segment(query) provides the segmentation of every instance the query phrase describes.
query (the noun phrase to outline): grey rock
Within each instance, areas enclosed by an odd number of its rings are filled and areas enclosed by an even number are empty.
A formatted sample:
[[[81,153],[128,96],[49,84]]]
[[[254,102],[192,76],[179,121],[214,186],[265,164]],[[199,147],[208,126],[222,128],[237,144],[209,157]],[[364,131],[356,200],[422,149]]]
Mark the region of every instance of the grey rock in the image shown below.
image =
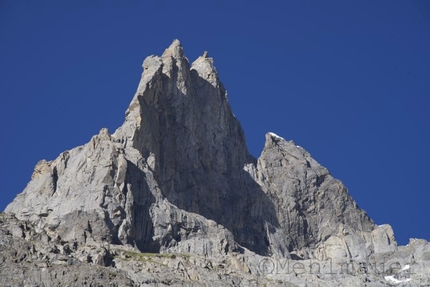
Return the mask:
[[[340,228],[348,229],[352,232],[363,231],[371,232],[376,226],[363,210],[359,209],[355,202],[341,182],[333,178],[328,171],[312,158],[309,153],[302,148],[295,145],[293,141],[287,141],[273,133],[267,133],[264,150],[258,160],[257,171],[257,180],[274,203],[277,211],[276,215],[283,233],[287,235],[289,251],[306,247],[315,247],[320,243],[325,241],[331,236],[337,234]]]
[[[126,112],[124,124],[112,134],[104,128],[86,144],[65,152],[53,161],[42,160],[36,165],[29,185],[8,206],[0,218],[0,283],[6,286],[59,286],[65,282],[71,286],[157,286],[162,285],[187,286],[203,286],[210,281],[212,286],[349,286],[380,286],[410,282],[426,282],[429,273],[430,245],[426,240],[412,240],[408,246],[397,246],[392,229],[389,225],[376,226],[363,210],[359,208],[344,185],[313,159],[306,150],[272,133],[266,134],[266,144],[259,159],[255,159],[248,152],[243,131],[227,100],[227,93],[207,52],[190,64],[179,41],[175,40],[161,56],[148,56],[143,63],[143,73],[136,92]],[[311,272],[316,265],[322,270]],[[379,263],[385,264],[382,272]]]

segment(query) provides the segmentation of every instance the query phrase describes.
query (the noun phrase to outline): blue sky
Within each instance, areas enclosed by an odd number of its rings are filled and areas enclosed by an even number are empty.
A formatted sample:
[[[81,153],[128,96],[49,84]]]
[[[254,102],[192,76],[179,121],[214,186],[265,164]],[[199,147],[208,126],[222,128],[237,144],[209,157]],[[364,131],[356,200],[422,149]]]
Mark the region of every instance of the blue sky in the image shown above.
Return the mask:
[[[98,1],[94,0],[40,1],[0,0],[0,121],[2,128],[0,175],[1,183],[0,211],[25,187],[39,159],[53,160],[63,151],[85,143],[104,126],[113,131],[122,124],[125,111],[137,87],[143,59],[150,54],[161,54],[174,38],[180,39],[191,62],[207,49],[228,91],[230,103],[245,131],[250,152],[257,158],[263,148],[265,132],[271,131],[305,148],[337,178],[341,179],[359,205],[379,224],[391,223],[399,243],[406,244],[410,237],[430,239],[430,231],[428,222],[430,142],[430,1],[234,1],[216,0],[200,1],[134,0]]]

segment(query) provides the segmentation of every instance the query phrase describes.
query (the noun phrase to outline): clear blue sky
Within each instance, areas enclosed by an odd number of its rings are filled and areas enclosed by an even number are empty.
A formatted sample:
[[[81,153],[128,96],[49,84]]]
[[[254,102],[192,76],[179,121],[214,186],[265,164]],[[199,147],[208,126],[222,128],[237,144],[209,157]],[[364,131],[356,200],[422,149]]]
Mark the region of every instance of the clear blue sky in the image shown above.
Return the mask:
[[[0,0],[0,122],[2,126],[0,175],[1,179],[0,211],[24,189],[38,160],[56,158],[60,152],[85,143],[104,126],[113,131],[122,124],[125,111],[137,87],[143,59],[150,54],[161,54],[174,38],[180,39],[191,62],[207,49],[228,91],[230,102],[245,131],[250,152],[257,158],[263,148],[265,132],[272,131],[303,146],[336,177],[342,180],[360,206],[379,224],[391,223],[399,243],[406,244],[409,237],[430,239],[429,221],[430,181],[430,1],[262,1],[190,0],[178,1],[156,0],[100,0],[38,1]]]

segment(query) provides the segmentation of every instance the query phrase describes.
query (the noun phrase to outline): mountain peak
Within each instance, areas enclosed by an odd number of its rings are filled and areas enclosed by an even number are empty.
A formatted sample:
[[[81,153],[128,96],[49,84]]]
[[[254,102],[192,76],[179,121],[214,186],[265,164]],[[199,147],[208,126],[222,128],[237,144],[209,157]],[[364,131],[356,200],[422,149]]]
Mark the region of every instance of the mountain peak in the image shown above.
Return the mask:
[[[165,50],[162,56],[163,57],[171,56],[172,57],[178,59],[178,58],[182,58],[184,55],[183,48],[179,40],[178,39],[174,39],[170,46]]]
[[[378,263],[390,262],[413,267],[417,278],[428,273],[421,263],[414,265],[416,260],[429,263],[430,256],[422,256],[415,250],[425,250],[430,253],[430,244],[424,241],[411,243],[411,247],[398,247],[391,226],[377,226],[357,205],[342,182],[336,179],[305,150],[271,132],[266,134],[266,143],[260,157],[256,160],[248,153],[244,133],[227,100],[227,92],[219,79],[213,60],[205,53],[190,65],[178,40],[174,40],[161,56],[151,55],[144,60],[141,81],[128,109],[124,123],[112,135],[104,128],[86,144],[61,153],[56,160],[39,162],[29,184],[5,209],[7,220],[0,216],[0,243],[0,247],[19,259],[1,258],[0,278],[7,278],[9,270],[17,269],[23,274],[29,269],[26,261],[35,259],[37,266],[50,266],[32,271],[30,278],[57,278],[58,274],[68,273],[51,266],[77,265],[70,272],[88,272],[90,265],[98,264],[104,271],[118,268],[133,284],[116,284],[133,286],[155,276],[159,283],[168,281],[189,284],[189,279],[215,282],[213,286],[224,286],[227,280],[247,287],[251,281],[267,283],[273,276],[265,277],[271,264],[289,265],[289,260],[299,260],[300,272],[306,266],[329,266],[344,262],[362,268],[362,263],[374,260]],[[320,274],[311,270],[304,277],[287,271],[274,278],[302,286],[335,286],[339,285],[362,286],[363,282],[372,287],[380,286],[384,279],[379,271],[370,268],[361,274],[335,273]],[[163,264],[147,266],[159,260],[144,260],[141,252],[179,254],[163,258]],[[184,254],[191,254],[199,259],[182,260]],[[5,286],[21,285],[7,279]],[[41,286],[46,284],[32,281],[33,285]],[[136,259],[140,264],[128,265]]]
[[[208,57],[204,55],[203,56],[199,56],[192,64],[190,69],[197,71],[199,75],[202,79],[204,79],[210,83],[213,87],[219,88],[219,80],[217,71],[214,65],[214,61],[213,58]]]

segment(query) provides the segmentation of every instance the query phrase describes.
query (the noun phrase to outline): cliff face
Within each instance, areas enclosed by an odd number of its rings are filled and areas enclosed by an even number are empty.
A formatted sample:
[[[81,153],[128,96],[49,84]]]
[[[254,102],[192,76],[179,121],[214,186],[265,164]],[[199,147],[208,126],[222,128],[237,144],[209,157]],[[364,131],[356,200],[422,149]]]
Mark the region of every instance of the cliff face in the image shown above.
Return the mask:
[[[227,92],[218,77],[212,58],[208,58],[206,53],[190,65],[177,39],[161,56],[149,56],[143,63],[143,74],[136,93],[127,111],[124,124],[112,134],[103,129],[86,144],[63,153],[53,161],[40,161],[36,166],[30,183],[5,210],[8,215],[2,226],[7,236],[18,237],[24,245],[46,235],[47,246],[38,242],[40,253],[50,254],[48,245],[52,243],[73,267],[80,271],[82,264],[99,264],[109,272],[122,272],[123,279],[134,285],[142,285],[142,278],[149,275],[130,275],[129,267],[119,255],[148,253],[190,254],[199,258],[230,262],[227,267],[237,271],[240,284],[254,280],[267,280],[260,263],[267,258],[283,258],[287,260],[349,260],[361,261],[378,258],[390,259],[398,250],[391,228],[387,226],[378,227],[356,204],[340,181],[335,179],[302,148],[272,133],[266,134],[266,144],[258,161],[248,153],[242,128],[232,112],[227,99]],[[197,271],[198,277],[177,275],[177,267],[167,267],[176,285],[189,280],[197,282],[219,277],[213,267]],[[325,279],[328,286],[337,280],[367,280],[377,285],[386,281],[381,275],[362,275],[344,279]],[[315,277],[292,278],[283,273],[283,281],[310,282]],[[409,265],[415,251],[409,250],[403,256]],[[151,273],[155,281],[165,280],[165,270],[158,278]],[[179,264],[186,265],[180,258],[167,258]],[[429,249],[427,242],[422,241],[419,248]],[[11,227],[24,222],[20,231]],[[20,264],[9,267],[23,270]],[[41,272],[37,267],[30,272]],[[56,260],[46,255],[48,261]]]

